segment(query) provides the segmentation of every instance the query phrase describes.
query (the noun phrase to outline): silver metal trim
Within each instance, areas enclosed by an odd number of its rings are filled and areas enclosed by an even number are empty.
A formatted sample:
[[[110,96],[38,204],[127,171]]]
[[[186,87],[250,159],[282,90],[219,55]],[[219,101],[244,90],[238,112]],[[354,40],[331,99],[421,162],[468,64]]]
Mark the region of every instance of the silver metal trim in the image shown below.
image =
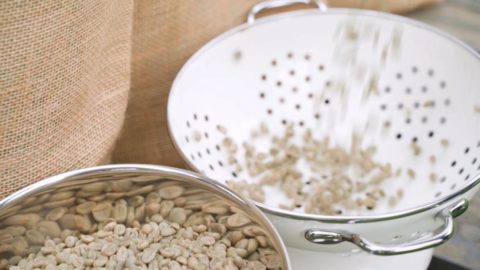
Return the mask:
[[[188,167],[197,172],[201,171],[191,163],[188,158],[182,151],[174,137],[169,117],[172,105],[171,102],[171,97],[174,93],[176,87],[186,71],[192,63],[206,51],[214,47],[218,43],[236,34],[246,31],[250,28],[258,25],[270,23],[293,17],[310,16],[324,16],[347,15],[374,17],[406,24],[420,28],[440,35],[461,47],[470,53],[480,61],[480,54],[462,41],[451,35],[439,29],[421,22],[400,16],[377,11],[353,9],[343,9],[331,8],[325,12],[321,12],[313,9],[289,12],[271,16],[259,19],[252,25],[245,23],[234,28],[214,38],[192,55],[182,67],[172,84],[167,103],[167,125],[169,130],[169,134],[176,150],[184,160]],[[464,194],[480,183],[480,173],[461,189],[447,196],[443,196],[432,202],[409,209],[383,214],[377,214],[366,216],[337,216],[317,215],[291,212],[280,209],[275,209],[258,202],[254,202],[260,209],[269,214],[296,220],[300,220],[304,221],[308,220],[326,223],[352,224],[357,223],[366,223],[397,219],[400,218],[417,214],[439,207]]]
[[[437,218],[441,219],[443,223],[442,226],[434,231],[431,236],[419,238],[412,241],[407,241],[402,243],[388,244],[383,244],[370,241],[360,235],[342,231],[327,231],[319,229],[310,229],[305,232],[304,237],[310,242],[317,244],[336,244],[344,242],[351,242],[370,254],[386,256],[404,254],[429,249],[442,244],[451,238],[454,232],[454,224],[453,219],[466,211],[468,207],[468,201],[464,199],[443,210],[438,213]]]
[[[325,12],[327,9],[327,5],[323,1],[319,0],[270,0],[268,1],[264,1],[257,4],[252,7],[247,17],[247,23],[251,25],[251,24],[255,23],[256,15],[262,11],[275,8],[288,6],[298,4],[315,4],[320,11]]]
[[[129,171],[160,172],[164,173],[168,177],[172,177],[173,179],[184,178],[191,178],[196,180],[219,188],[220,191],[235,199],[239,203],[243,205],[248,206],[250,203],[226,187],[226,186],[219,182],[197,173],[171,167],[158,165],[132,164],[116,164],[114,165],[107,165],[75,170],[53,176],[34,183],[23,188],[17,191],[0,201],[0,208],[5,208],[17,203],[19,199],[29,196],[40,191],[45,190],[61,183],[74,176],[82,176],[88,174],[112,171]]]

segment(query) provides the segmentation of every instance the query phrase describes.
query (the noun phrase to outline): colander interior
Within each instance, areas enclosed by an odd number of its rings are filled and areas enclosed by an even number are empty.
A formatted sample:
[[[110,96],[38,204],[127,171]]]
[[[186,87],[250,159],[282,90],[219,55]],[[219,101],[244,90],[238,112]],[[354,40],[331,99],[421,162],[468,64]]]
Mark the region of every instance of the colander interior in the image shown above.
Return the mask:
[[[169,98],[168,120],[173,139],[186,160],[193,168],[218,181],[256,180],[245,171],[238,171],[228,160],[229,155],[221,142],[225,137],[217,126],[225,127],[230,138],[237,143],[250,142],[258,149],[268,151],[268,139],[251,140],[251,131],[262,122],[267,124],[271,134],[282,135],[286,126],[294,125],[295,139],[300,142],[304,131],[310,129],[315,138],[329,137],[331,145],[350,148],[353,134],[362,134],[362,147],[376,146],[375,159],[391,166],[395,172],[401,171],[383,184],[383,188],[387,194],[403,191],[403,196],[394,206],[380,200],[375,209],[353,209],[349,214],[369,215],[404,210],[431,202],[454,192],[472,182],[480,174],[480,62],[478,56],[454,39],[426,26],[393,16],[364,13],[351,14],[343,11],[334,11],[324,14],[303,11],[291,15],[274,17],[260,21],[253,27],[244,26],[227,33],[208,44],[189,60],[176,79]],[[378,48],[369,48],[371,40],[367,39],[353,46],[339,44],[339,25],[353,24],[376,36]],[[286,198],[274,186],[266,190],[266,205],[274,208]],[[389,44],[389,57],[382,56],[382,44]],[[353,69],[348,56],[349,52],[357,54]],[[392,42],[398,42],[397,48],[392,49]],[[399,32],[402,40],[394,40]],[[309,178],[309,173],[305,172],[305,183]],[[300,205],[295,211],[303,211]]]

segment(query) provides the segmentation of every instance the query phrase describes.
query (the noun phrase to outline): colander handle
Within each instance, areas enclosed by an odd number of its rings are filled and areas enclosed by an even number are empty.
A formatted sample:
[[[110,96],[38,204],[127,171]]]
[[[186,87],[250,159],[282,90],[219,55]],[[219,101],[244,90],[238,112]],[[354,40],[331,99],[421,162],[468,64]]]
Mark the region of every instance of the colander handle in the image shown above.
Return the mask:
[[[440,245],[447,241],[453,235],[454,227],[453,219],[465,212],[468,207],[468,201],[465,199],[464,199],[443,210],[437,214],[437,218],[441,219],[444,224],[439,228],[432,232],[430,236],[421,238],[406,242],[395,244],[383,244],[370,241],[357,234],[341,231],[328,231],[317,229],[310,229],[305,232],[305,238],[312,243],[321,244],[336,244],[347,241],[356,245],[366,252],[377,255],[383,255],[383,256],[404,254],[427,249]]]
[[[315,4],[322,11],[326,11],[327,9],[327,5],[321,0],[271,0],[267,1],[261,2],[253,6],[250,11],[247,18],[247,22],[248,24],[252,24],[255,22],[257,14],[264,10],[298,4]]]

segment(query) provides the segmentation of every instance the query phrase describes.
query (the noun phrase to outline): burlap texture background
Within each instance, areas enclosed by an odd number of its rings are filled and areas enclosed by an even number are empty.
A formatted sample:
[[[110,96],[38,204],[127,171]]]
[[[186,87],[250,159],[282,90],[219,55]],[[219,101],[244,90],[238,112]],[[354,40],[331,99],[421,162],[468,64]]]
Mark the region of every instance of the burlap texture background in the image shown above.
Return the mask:
[[[91,166],[108,161],[111,150],[123,122],[128,96],[130,73],[131,31],[133,10],[133,4],[129,1],[66,0],[61,1],[28,0],[14,1],[0,1],[0,189],[0,197],[4,197],[13,191],[28,184],[49,176],[77,168]]]
[[[183,162],[172,145],[168,135],[165,112],[168,92],[174,77],[188,57],[209,40],[232,27],[244,22],[248,11],[258,0],[85,0],[81,1],[69,0],[6,0],[0,2],[0,198],[26,185],[49,176],[77,168],[86,167],[108,162],[121,163],[150,163],[183,166]],[[359,6],[401,12],[435,0],[332,0],[330,4],[342,6]],[[124,117],[126,121],[110,161],[110,153],[121,129]],[[126,117],[125,113],[129,89],[130,95]]]

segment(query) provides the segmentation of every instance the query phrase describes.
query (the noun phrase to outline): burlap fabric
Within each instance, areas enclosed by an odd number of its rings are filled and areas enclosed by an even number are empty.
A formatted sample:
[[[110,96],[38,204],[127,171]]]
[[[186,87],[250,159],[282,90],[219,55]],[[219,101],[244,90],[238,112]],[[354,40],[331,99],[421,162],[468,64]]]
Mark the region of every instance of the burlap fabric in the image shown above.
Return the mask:
[[[30,183],[55,174],[77,168],[95,165],[109,160],[109,155],[122,124],[127,103],[130,73],[131,34],[133,5],[130,1],[66,0],[28,0],[14,1],[0,1],[0,197],[4,197],[13,191]]]
[[[186,59],[209,40],[228,29],[244,22],[248,11],[258,0],[78,0],[5,0],[0,2],[0,197],[4,197],[19,188],[43,178],[72,169],[109,162],[109,155],[123,123],[129,88],[130,97],[123,130],[112,154],[112,162],[118,163],[123,162],[148,163],[183,166],[182,161],[173,147],[168,135],[165,116],[167,95],[174,77]],[[361,6],[392,11],[404,11],[435,0],[332,0],[330,4],[344,6]]]

